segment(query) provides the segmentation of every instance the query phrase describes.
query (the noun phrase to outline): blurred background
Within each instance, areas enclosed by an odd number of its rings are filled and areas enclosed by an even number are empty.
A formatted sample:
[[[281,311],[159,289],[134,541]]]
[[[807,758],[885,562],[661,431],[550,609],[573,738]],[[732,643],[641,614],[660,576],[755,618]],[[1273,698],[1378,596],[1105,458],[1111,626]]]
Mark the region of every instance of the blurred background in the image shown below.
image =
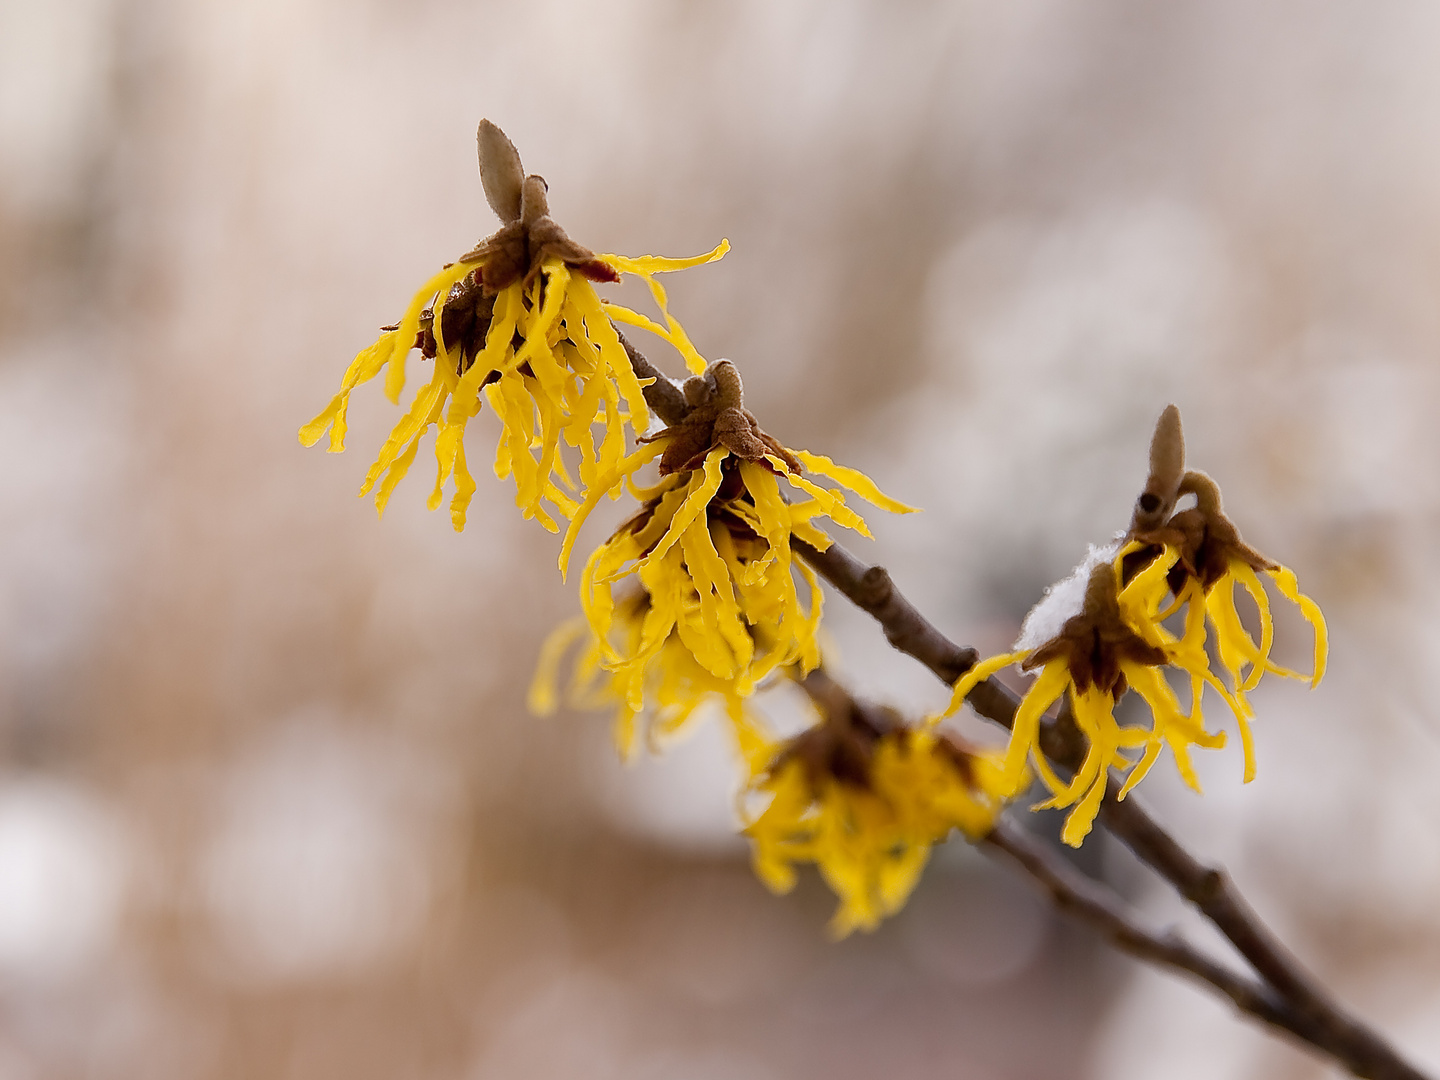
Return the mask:
[[[703,353],[740,363],[751,408],[788,444],[830,454],[926,510],[847,544],[893,573],[947,633],[988,651],[1006,645],[1045,586],[1128,521],[1154,419],[1169,400],[1183,408],[1193,465],[1217,476],[1247,540],[1294,568],[1330,618],[1333,666],[1320,690],[1269,682],[1257,693],[1259,780],[1243,787],[1239,746],[1203,757],[1203,801],[1158,768],[1141,793],[1196,852],[1223,861],[1300,957],[1419,1061],[1440,1070],[1440,723],[1427,682],[1440,661],[1440,138],[1440,7],[1420,0],[793,2],[454,3],[444,0],[0,0],[0,1077],[610,1078],[1308,1078],[1332,1073],[1178,981],[1141,970],[1050,913],[1019,878],[955,843],[939,852],[909,907],[874,934],[826,940],[832,898],[812,873],[781,899],[754,880],[730,816],[735,764],[713,724],[658,759],[620,765],[603,715],[527,716],[523,694],[540,641],[576,604],[554,571],[558,540],[513,512],[513,488],[483,475],[464,535],[424,508],[425,468],[399,488],[382,523],[354,491],[398,413],[372,385],[355,394],[347,454],[301,449],[294,432],[329,400],[346,365],[430,273],[495,228],[474,167],[474,125],[486,115],[511,134],[571,236],[599,251],[692,255],[730,237],[724,261],[668,278],[674,307]],[[828,608],[844,675],[865,693],[918,714],[945,701],[945,689],[838,601]],[[1079,856],[1152,914],[1212,940],[1098,836]],[[1279,653],[1303,665],[1310,635],[1285,613]],[[679,374],[679,357],[643,340],[654,361]]]

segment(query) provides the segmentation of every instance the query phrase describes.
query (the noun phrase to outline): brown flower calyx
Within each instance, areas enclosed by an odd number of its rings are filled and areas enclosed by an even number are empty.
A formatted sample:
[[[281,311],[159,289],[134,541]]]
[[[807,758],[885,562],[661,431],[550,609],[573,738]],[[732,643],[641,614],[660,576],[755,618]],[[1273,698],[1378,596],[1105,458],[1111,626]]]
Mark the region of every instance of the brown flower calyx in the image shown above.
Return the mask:
[[[788,761],[798,760],[804,768],[812,789],[816,791],[827,778],[866,791],[872,790],[872,765],[878,746],[885,739],[905,739],[909,733],[900,711],[856,698],[819,667],[798,680],[821,716],[822,722],[786,742],[770,766],[770,773],[778,772]],[[975,785],[974,761],[975,749],[956,734],[937,731],[933,750],[952,766],[967,788]]]
[[[494,295],[486,295],[476,272],[452,286],[442,309],[441,332],[447,353],[459,348],[456,373],[462,375],[470,368],[485,345],[493,315]],[[435,332],[433,308],[426,308],[420,313],[418,330],[411,348],[419,350],[425,360],[435,359],[439,351],[439,341]],[[501,372],[494,370],[487,374],[484,386],[498,380]],[[398,331],[399,323],[380,328],[385,332]]]
[[[871,786],[871,768],[876,746],[883,737],[903,728],[900,714],[889,707],[860,703],[819,668],[804,677],[801,684],[822,718],[822,722],[787,741],[770,766],[771,773],[776,773],[792,760],[800,761],[813,788],[818,788],[827,778],[867,791]]]
[[[659,471],[661,475],[700,468],[710,450],[722,446],[737,458],[749,461],[763,461],[767,454],[777,457],[794,473],[803,471],[799,461],[779,442],[761,429],[755,416],[743,407],[743,388],[739,373],[731,361],[721,359],[711,364],[703,376],[692,376],[682,386],[689,408],[684,420],[638,441],[649,442],[664,438],[670,440],[660,458]]]
[[[1184,469],[1184,445],[1178,409],[1170,404],[1159,418],[1151,448],[1151,471],[1144,490],[1137,502],[1127,538],[1148,545],[1147,549],[1126,558],[1126,579],[1167,545],[1174,547],[1180,556],[1168,579],[1172,590],[1178,597],[1187,577],[1197,579],[1206,591],[1228,571],[1231,561],[1237,558],[1257,571],[1275,569],[1277,565],[1243,542],[1235,525],[1223,512],[1219,486],[1204,472]],[[1193,507],[1174,513],[1175,505],[1185,495],[1193,495],[1197,501]]]
[[[1229,571],[1232,561],[1239,560],[1257,571],[1274,570],[1279,566],[1241,540],[1238,529],[1222,510],[1220,488],[1212,478],[1200,471],[1187,471],[1180,486],[1180,493],[1195,495],[1195,506],[1177,513],[1161,528],[1135,538],[1153,544],[1171,544],[1179,553],[1179,560],[1170,573],[1169,584],[1177,597],[1187,576],[1197,579],[1203,589],[1208,590]]]
[[[462,374],[469,369],[485,345],[494,310],[494,295],[486,295],[477,274],[472,274],[451,288],[441,312],[441,336],[448,352],[458,346],[460,354],[457,374]],[[438,350],[438,343],[434,328],[434,309],[426,309],[420,315],[420,326],[415,345],[426,359],[434,359]]]
[[[480,243],[459,261],[480,263],[478,274],[484,295],[491,296],[519,280],[529,281],[538,271],[541,261],[549,255],[558,258],[574,271],[594,281],[618,282],[619,273],[588,249],[574,242],[549,215],[546,182],[540,175],[525,175],[517,149],[498,127],[486,119],[481,121],[477,133],[477,147],[482,183],[488,203],[503,223],[501,229]]]
[[[1084,604],[1081,612],[1067,620],[1058,635],[1039,647],[1022,663],[1022,670],[1032,670],[1057,659],[1064,660],[1077,690],[1083,692],[1093,685],[1117,701],[1128,687],[1120,665],[1122,659],[1148,666],[1162,665],[1168,660],[1164,651],[1141,638],[1125,621],[1119,608],[1118,593],[1119,584],[1113,567],[1108,561],[1094,567],[1087,582]]]

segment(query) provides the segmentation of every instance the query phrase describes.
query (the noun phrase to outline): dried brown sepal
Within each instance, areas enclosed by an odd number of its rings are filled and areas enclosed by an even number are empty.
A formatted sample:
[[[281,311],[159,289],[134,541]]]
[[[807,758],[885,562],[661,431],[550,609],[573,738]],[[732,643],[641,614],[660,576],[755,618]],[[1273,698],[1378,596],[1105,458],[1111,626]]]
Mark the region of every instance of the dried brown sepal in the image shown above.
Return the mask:
[[[1058,635],[1035,650],[1021,665],[1024,670],[1032,670],[1056,659],[1064,660],[1077,690],[1082,692],[1093,685],[1117,700],[1128,687],[1120,665],[1122,659],[1149,666],[1163,665],[1167,659],[1163,650],[1145,641],[1128,626],[1121,614],[1118,601],[1118,584],[1113,566],[1107,562],[1095,567],[1088,578],[1083,611],[1067,620]]]
[[[476,273],[452,287],[442,310],[441,321],[442,336],[448,350],[458,346],[460,353],[456,374],[462,374],[469,369],[485,345],[493,315],[494,295],[486,295]],[[432,308],[422,312],[415,345],[426,359],[433,359],[439,350],[434,329],[434,316]]]
[[[1242,541],[1236,525],[1223,513],[1220,488],[1214,480],[1203,472],[1192,470],[1185,473],[1179,486],[1179,495],[1195,495],[1197,505],[1173,515],[1164,525],[1141,532],[1131,531],[1131,538],[1154,546],[1169,545],[1177,550],[1179,557],[1169,576],[1170,589],[1178,596],[1187,578],[1196,578],[1206,591],[1228,572],[1232,560],[1239,560],[1257,571],[1273,570],[1279,566]]]
[[[469,369],[485,346],[493,316],[494,295],[486,295],[476,274],[471,274],[451,288],[442,311],[441,328],[447,352],[459,346],[459,358],[456,365],[456,374],[463,375]],[[411,348],[418,349],[425,360],[435,359],[440,348],[434,328],[434,310],[428,307],[420,313],[418,330]],[[500,379],[501,373],[497,370],[490,370],[481,385],[486,386]],[[399,329],[398,324],[381,327],[382,332],[392,332]]]
[[[762,461],[767,454],[780,458],[792,472],[803,472],[799,462],[782,444],[761,429],[755,416],[743,407],[743,387],[738,371],[730,360],[720,360],[710,365],[705,374],[688,379],[683,388],[690,410],[684,420],[640,441],[647,442],[663,438],[670,440],[660,459],[659,472],[663,475],[700,468],[710,450],[723,446],[737,458],[750,461]]]
[[[556,256],[574,271],[593,281],[618,282],[619,274],[590,250],[572,241],[561,227],[549,216],[546,181],[539,175],[525,175],[517,150],[500,129],[487,120],[482,120],[476,137],[482,182],[489,203],[504,224],[459,261],[480,263],[479,275],[486,295],[492,295],[519,280],[532,278],[545,256]]]
[[[904,724],[898,712],[888,707],[859,702],[819,668],[802,679],[802,686],[821,715],[822,722],[786,742],[770,765],[771,774],[777,773],[790,761],[799,760],[812,786],[817,787],[828,778],[865,790],[871,788],[871,767],[876,746],[882,737],[901,728]]]

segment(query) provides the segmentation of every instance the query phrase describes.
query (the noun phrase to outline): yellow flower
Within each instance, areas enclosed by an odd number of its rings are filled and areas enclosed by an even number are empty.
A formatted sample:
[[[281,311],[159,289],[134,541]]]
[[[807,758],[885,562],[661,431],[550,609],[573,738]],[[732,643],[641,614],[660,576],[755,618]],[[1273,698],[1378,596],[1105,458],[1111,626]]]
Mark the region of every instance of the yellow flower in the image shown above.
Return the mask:
[[[429,279],[415,295],[400,321],[354,359],[330,405],[299,431],[302,443],[312,446],[329,428],[331,452],[343,450],[349,394],[355,387],[385,372],[385,394],[398,404],[406,379],[406,358],[413,348],[435,363],[433,374],[391,433],[368,472],[360,494],[374,491],[378,511],[413,463],[422,437],[434,427],[437,476],[428,505],[437,508],[453,476],[452,521],[461,530],[476,485],[468,467],[463,439],[468,420],[480,410],[482,392],[504,426],[493,466],[498,477],[514,476],[519,508],[554,532],[559,528],[544,502],[569,518],[596,477],[611,471],[625,455],[625,424],[643,432],[650,420],[642,388],[610,317],[647,325],[671,342],[693,366],[699,356],[665,306],[665,294],[653,275],[713,261],[729,250],[726,241],[707,254],[688,259],[597,255],[570,240],[549,215],[544,179],[525,175],[514,147],[494,125],[482,120],[479,133],[481,172],[488,201],[505,224],[500,231]],[[664,327],[626,309],[602,304],[590,280],[618,281],[621,273],[635,273],[649,284],[660,305]],[[579,493],[562,459],[561,441],[579,450]]]
[[[1130,773],[1120,792],[1122,799],[1145,775],[1168,744],[1182,776],[1196,791],[1200,787],[1188,754],[1191,744],[1214,749],[1225,745],[1225,735],[1205,730],[1200,701],[1206,684],[1218,691],[1243,724],[1243,706],[1213,677],[1204,654],[1155,624],[1134,618],[1152,585],[1143,575],[1121,592],[1117,563],[1100,554],[1076,573],[1087,573],[1083,608],[1042,644],[991,658],[977,665],[956,683],[950,705],[941,717],[953,714],[978,682],[1012,664],[1041,671],[1017,708],[999,789],[1007,798],[1020,794],[1028,782],[1026,763],[1030,760],[1052,796],[1034,809],[1075,806],[1062,829],[1062,840],[1077,847],[1091,829],[1105,791],[1110,768]],[[1039,748],[1040,720],[1047,710],[1067,693],[1075,724],[1088,741],[1086,757],[1069,781],[1059,778]],[[1120,726],[1113,714],[1115,703],[1129,689],[1134,689],[1148,705],[1153,719],[1150,728]],[[1186,714],[1160,669],[1170,664],[1190,673],[1192,710]],[[1122,750],[1145,749],[1137,763],[1123,754]],[[1151,566],[1146,573],[1164,573]]]
[[[884,712],[856,709],[839,723],[833,716],[777,750],[771,767],[751,783],[751,794],[769,800],[744,828],[752,843],[752,862],[758,877],[777,894],[789,891],[796,882],[795,864],[813,862],[840,902],[829,928],[839,938],[856,929],[871,930],[902,907],[918,881],[932,848],[957,828],[974,840],[988,834],[1003,806],[998,754],[976,754],[950,738],[885,722]]]
[[[1161,416],[1151,448],[1152,473],[1138,502],[1119,564],[1127,576],[1142,567],[1124,591],[1134,597],[1134,615],[1145,624],[1155,626],[1183,607],[1187,610],[1182,644],[1191,654],[1204,654],[1208,623],[1215,630],[1216,652],[1229,677],[1234,696],[1240,704],[1240,728],[1245,756],[1245,782],[1255,777],[1255,763],[1246,696],[1267,672],[1318,684],[1324,672],[1328,650],[1326,625],[1319,607],[1299,590],[1295,574],[1244,543],[1235,525],[1222,511],[1220,487],[1205,472],[1184,470],[1184,445],[1178,410],[1172,405]],[[1262,573],[1273,579],[1281,594],[1294,603],[1314,631],[1313,670],[1308,676],[1277,665],[1270,658],[1274,637],[1270,600],[1259,577]],[[1250,595],[1259,616],[1260,639],[1257,643],[1243,625],[1234,601],[1237,583]],[[1173,514],[1177,501],[1187,495],[1195,497],[1194,507]],[[1168,597],[1174,601],[1161,610]]]
[[[694,408],[686,422],[664,430],[596,482],[572,520],[561,549],[560,564],[563,573],[581,525],[602,496],[628,482],[643,507],[591,555],[582,574],[579,596],[604,668],[613,675],[616,693],[636,712],[644,708],[647,688],[655,683],[651,669],[684,652],[705,671],[746,698],[766,676],[787,664],[809,672],[820,660],[816,634],[823,598],[815,572],[792,555],[792,537],[824,550],[832,541],[814,522],[821,516],[869,536],[864,522],[838,490],[823,488],[801,475],[802,467],[846,486],[879,507],[898,513],[913,509],[884,495],[867,477],[818,455],[789,451],[761,431],[739,403],[739,378],[729,361],[721,361],[687,386]],[[634,579],[644,593],[639,629],[616,635],[617,584]],[[632,475],[645,463],[678,447],[687,459],[668,472],[663,456],[659,483],[645,490],[633,488]],[[781,492],[779,478],[808,498],[791,504]],[[796,587],[797,572],[808,587],[808,604]],[[714,410],[714,401],[732,399],[738,404]],[[706,421],[698,428],[688,422],[697,415]]]
[[[1269,573],[1284,596],[1295,602],[1316,633],[1312,686],[1323,674],[1327,646],[1324,620],[1316,604],[1299,592],[1294,574],[1247,546],[1221,510],[1219,488],[1206,474],[1186,470],[1180,414],[1172,404],[1162,413],[1152,440],[1150,473],[1122,545],[1110,552],[1094,552],[1070,582],[1087,575],[1083,608],[1037,648],[1023,647],[979,664],[957,682],[947,714],[954,712],[977,683],[1012,663],[1042,670],[1017,709],[1005,767],[1007,794],[1020,793],[1026,759],[1032,760],[1052,797],[1035,808],[1075,806],[1063,829],[1065,842],[1078,846],[1093,825],[1111,767],[1128,774],[1118,796],[1122,798],[1145,776],[1168,744],[1184,782],[1200,791],[1188,747],[1221,748],[1226,737],[1206,730],[1200,706],[1207,685],[1219,693],[1237,719],[1244,751],[1244,781],[1256,775],[1247,693],[1266,671],[1307,679],[1269,660],[1274,631],[1267,597],[1256,572]],[[1089,742],[1085,760],[1068,783],[1058,777],[1037,746],[1041,716],[1067,692],[1074,722]],[[1112,710],[1127,688],[1134,688],[1149,706],[1153,721],[1149,729],[1120,727]],[[1236,581],[1250,593],[1260,613],[1261,637],[1258,645],[1242,625],[1233,600]],[[1161,669],[1167,665],[1189,674],[1191,711],[1184,713]],[[1216,631],[1216,652],[1231,681],[1229,689],[1212,673],[1206,648],[1207,618]],[[1184,608],[1183,633],[1177,638],[1162,624]],[[1062,582],[1027,621],[1026,630],[1051,598],[1067,594]],[[1176,513],[1179,499],[1193,495],[1196,506]],[[1121,752],[1144,747],[1137,762]]]

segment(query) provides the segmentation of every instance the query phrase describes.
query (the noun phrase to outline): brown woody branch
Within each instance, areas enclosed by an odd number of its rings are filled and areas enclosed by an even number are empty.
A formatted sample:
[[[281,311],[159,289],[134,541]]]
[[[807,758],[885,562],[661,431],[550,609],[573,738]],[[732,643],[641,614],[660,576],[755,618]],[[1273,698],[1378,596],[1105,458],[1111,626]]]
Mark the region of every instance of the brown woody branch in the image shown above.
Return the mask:
[[[932,625],[896,587],[884,567],[868,566],[835,542],[822,553],[802,540],[794,539],[791,547],[830,584],[881,624],[888,642],[899,651],[910,655],[932,671],[942,682],[952,685],[978,661],[978,651],[957,645]],[[1066,714],[1059,721],[1042,726],[1040,744],[1047,757],[1074,770],[1080,763],[1086,750],[1083,738]],[[966,699],[980,716],[1011,729],[1019,702],[1011,691],[994,679],[982,680]]]
[[[1374,1031],[1345,1013],[1275,938],[1223,872],[1200,863],[1151,818],[1131,794],[1124,802],[1117,800],[1118,787],[1112,778],[1100,815],[1107,828],[1211,921],[1276,992],[1285,998],[1305,1024],[1286,1028],[1334,1057],[1356,1075],[1377,1080],[1427,1080]],[[898,649],[917,659],[948,684],[975,663],[975,651],[963,649],[943,635],[898,591],[884,568],[867,566],[836,543],[823,553],[796,541],[794,549],[836,589],[881,622],[887,639]],[[1063,716],[1041,730],[1041,748],[1052,761],[1072,771],[1082,762],[1083,738]],[[980,715],[1011,728],[1018,701],[1013,693],[993,679],[982,682],[968,698]]]
[[[1147,934],[1069,879],[1051,876],[1045,887],[1064,890],[1065,903],[1131,954],[1188,972],[1215,987],[1251,1015],[1286,1030],[1335,1058],[1355,1075],[1373,1080],[1428,1080],[1369,1027],[1346,1014],[1284,948],[1245,901],[1224,871],[1201,864],[1150,817],[1132,796],[1121,802],[1112,776],[1100,817],[1108,829],[1191,903],[1222,932],[1285,1005],[1280,1013],[1270,995],[1250,993],[1257,986],[1200,957],[1198,970],[1185,952],[1142,954]],[[880,623],[891,646],[921,662],[949,686],[979,660],[977,651],[954,643],[925,618],[896,587],[884,567],[868,566],[834,542],[824,552],[796,539],[792,548],[835,588]],[[644,390],[647,403],[669,425],[682,421],[689,409],[682,388],[659,371],[622,334],[620,339],[639,378],[656,380]],[[1063,709],[1058,719],[1041,728],[1040,748],[1050,760],[1072,772],[1081,762],[1086,749],[1083,737]],[[976,686],[967,699],[978,714],[1010,729],[1019,699],[998,681],[989,678]],[[998,845],[1034,875],[1049,864],[1020,861],[1020,846],[1002,833]],[[1177,943],[1153,939],[1159,946],[1175,949]]]
[[[1116,800],[1117,784],[1112,776],[1100,817],[1110,831],[1121,838],[1133,852],[1169,882],[1216,926],[1269,984],[1286,997],[1300,1013],[1316,1024],[1323,1039],[1315,1042],[1349,1067],[1357,1076],[1401,1080],[1426,1080],[1425,1075],[1403,1060],[1377,1032],[1349,1015],[1301,966],[1252,909],[1223,869],[1206,866],[1183,848],[1129,797],[1123,801]]]
[[[1057,907],[1078,919],[1123,952],[1142,960],[1184,973],[1229,999],[1239,1011],[1291,1034],[1310,1046],[1322,1046],[1326,1038],[1319,1021],[1296,1009],[1294,1005],[1265,982],[1249,978],[1204,955],[1173,932],[1162,935],[1144,928],[1137,913],[1114,891],[1081,873],[1046,845],[1012,823],[1002,820],[981,843],[982,848],[1005,854],[1050,894]]]

